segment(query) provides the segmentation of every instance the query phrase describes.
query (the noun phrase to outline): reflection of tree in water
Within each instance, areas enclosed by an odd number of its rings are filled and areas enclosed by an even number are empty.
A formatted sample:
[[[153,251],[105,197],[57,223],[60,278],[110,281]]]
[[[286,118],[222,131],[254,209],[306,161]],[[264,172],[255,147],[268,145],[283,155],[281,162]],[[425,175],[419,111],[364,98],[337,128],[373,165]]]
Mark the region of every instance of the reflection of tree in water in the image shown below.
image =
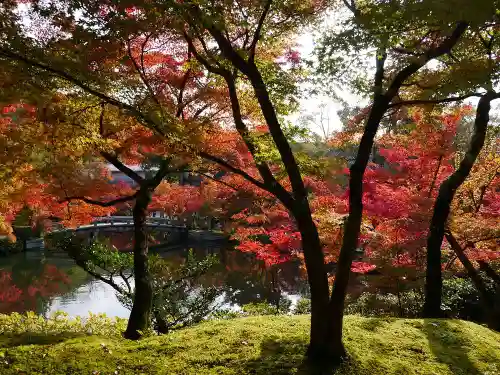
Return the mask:
[[[13,258],[13,263],[10,267],[0,268],[0,313],[9,313],[14,312],[23,313],[29,311],[34,311],[40,314],[47,314],[50,308],[52,298],[65,293],[75,285],[74,281],[83,281],[79,272],[70,268],[66,270],[53,264],[46,263],[43,259],[26,259],[24,256],[23,259]],[[76,280],[71,280],[76,275]]]
[[[251,254],[245,253],[226,247],[207,247],[194,248],[197,257],[202,258],[208,254],[218,254],[221,263],[211,271],[199,278],[199,282],[204,286],[214,285],[220,287],[225,293],[228,303],[235,305],[242,305],[254,302],[265,301],[273,304],[277,303],[283,292],[291,294],[307,294],[307,285],[301,274],[300,265],[294,262],[290,262],[277,266],[266,268],[263,262],[258,260]],[[168,256],[174,262],[182,262],[182,256]]]

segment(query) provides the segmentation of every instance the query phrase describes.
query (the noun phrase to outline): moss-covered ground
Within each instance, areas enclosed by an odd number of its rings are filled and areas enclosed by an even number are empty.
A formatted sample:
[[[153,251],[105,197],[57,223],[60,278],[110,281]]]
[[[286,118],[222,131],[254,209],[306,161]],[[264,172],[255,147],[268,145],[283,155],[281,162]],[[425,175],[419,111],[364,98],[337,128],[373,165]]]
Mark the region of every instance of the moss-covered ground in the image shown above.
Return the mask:
[[[317,374],[319,369],[312,369],[304,363],[304,354],[307,344],[309,316],[259,316],[206,322],[195,327],[177,331],[165,336],[149,337],[136,342],[127,341],[119,337],[69,333],[47,334],[28,332],[20,335],[9,334],[5,328],[0,338],[0,375],[20,374],[82,374],[95,375],[128,374],[132,375],[148,374],[236,374],[240,375],[251,374]],[[455,320],[415,320],[372,318],[347,316],[345,327],[345,343],[351,357],[349,364],[337,370],[335,374],[370,375],[446,375],[500,375],[500,334],[473,323]]]

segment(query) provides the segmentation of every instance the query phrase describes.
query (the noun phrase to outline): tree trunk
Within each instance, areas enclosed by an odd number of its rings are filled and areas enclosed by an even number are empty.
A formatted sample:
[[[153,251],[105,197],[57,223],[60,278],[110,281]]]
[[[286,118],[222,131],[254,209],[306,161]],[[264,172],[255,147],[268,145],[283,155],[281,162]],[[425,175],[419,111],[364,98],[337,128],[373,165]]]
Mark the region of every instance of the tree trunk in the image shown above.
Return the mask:
[[[385,112],[389,103],[389,99],[384,95],[378,95],[375,100],[369,117],[367,121],[354,164],[350,167],[349,190],[349,214],[345,226],[342,245],[337,265],[337,270],[335,276],[335,281],[331,296],[330,305],[331,322],[332,326],[331,331],[332,336],[330,341],[331,349],[335,356],[341,359],[345,357],[346,353],[345,349],[342,343],[342,332],[344,311],[344,307],[348,284],[354,253],[358,245],[358,241],[361,228],[362,215],[363,211],[362,197],[363,191],[363,176],[371,154],[376,133],[378,129],[380,120]]]
[[[479,260],[478,263],[481,270],[486,273],[486,275],[494,281],[498,288],[500,288],[500,275],[486,262],[482,260]]]
[[[492,292],[488,290],[484,281],[466,255],[463,249],[451,232],[446,232],[445,235],[447,240],[466,270],[469,276],[473,282],[480,295],[481,301],[485,309],[486,321],[489,328],[500,332],[500,289],[498,286],[496,293]]]
[[[423,311],[424,317],[431,318],[442,317],[441,304],[442,292],[441,251],[441,247],[445,232],[445,227],[450,211],[451,204],[456,191],[468,176],[475,161],[484,144],[489,119],[490,103],[497,95],[493,92],[489,92],[479,99],[474,126],[474,132],[470,141],[468,149],[457,170],[441,184],[438,195],[434,205],[433,214],[430,225],[429,236],[427,242],[427,262],[425,292],[425,301]]]
[[[138,339],[141,335],[140,331],[144,331],[149,327],[151,320],[151,315],[153,294],[148,265],[148,251],[147,234],[145,224],[147,216],[147,208],[151,200],[151,192],[149,188],[141,188],[136,200],[133,211],[134,227],[134,267],[135,289],[133,305],[126,330],[124,336],[129,339]]]
[[[479,293],[483,302],[483,305],[489,310],[491,310],[493,306],[493,296],[489,292],[484,281],[479,274],[464,252],[464,251],[456,239],[451,232],[446,232],[445,235],[448,242],[461,262]]]
[[[297,223],[302,239],[302,244],[311,296],[311,315],[310,340],[307,355],[309,359],[314,362],[326,362],[332,355],[330,342],[331,338],[331,320],[329,314],[329,291],[328,280],[322,247],[317,229],[309,211],[309,206],[307,205],[298,210],[293,213],[297,221]]]

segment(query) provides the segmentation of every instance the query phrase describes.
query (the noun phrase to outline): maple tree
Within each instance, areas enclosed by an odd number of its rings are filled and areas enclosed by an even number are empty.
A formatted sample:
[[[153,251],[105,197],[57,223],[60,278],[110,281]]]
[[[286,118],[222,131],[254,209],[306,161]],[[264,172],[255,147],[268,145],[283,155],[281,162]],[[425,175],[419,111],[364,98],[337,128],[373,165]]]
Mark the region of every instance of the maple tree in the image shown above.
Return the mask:
[[[39,219],[46,217],[61,219],[63,225],[73,226],[89,222],[94,218],[114,212],[118,206],[134,200],[134,253],[138,259],[134,260],[134,271],[136,275],[135,294],[137,300],[131,310],[137,317],[131,316],[126,334],[130,338],[138,337],[138,332],[148,327],[152,294],[147,292],[151,283],[147,263],[147,243],[145,222],[153,192],[167,174],[180,170],[174,167],[170,158],[161,157],[164,146],[149,132],[137,124],[133,127],[126,117],[116,118],[100,104],[90,106],[96,111],[86,110],[84,114],[79,110],[73,110],[71,94],[65,97],[58,93],[43,109],[24,117],[13,129],[22,128],[25,134],[33,135],[27,141],[19,144],[19,151],[12,147],[6,150],[12,159],[16,159],[17,155],[26,153],[32,146],[37,153],[46,157],[40,161],[32,160],[30,171],[32,185],[25,195],[19,197],[24,204],[31,208]],[[126,165],[126,161],[136,163],[146,160],[155,153],[160,156],[159,167],[152,169],[151,176],[141,176]],[[112,183],[109,171],[101,165],[106,160],[136,183],[137,188],[125,183]],[[185,197],[188,205],[179,208],[184,211],[188,210],[192,211],[199,208],[189,196],[187,187],[178,187],[175,192],[180,197]],[[2,135],[10,139],[15,135],[7,129]],[[156,206],[161,201],[169,200],[168,195],[156,200]]]
[[[459,12],[448,11],[444,12],[440,2],[421,2],[402,5],[397,2],[386,3],[377,1],[369,2],[344,1],[345,6],[351,11],[351,17],[339,21],[342,27],[326,31],[317,51],[319,62],[317,70],[321,78],[334,76],[337,80],[322,80],[333,86],[346,83],[362,94],[370,94],[371,104],[364,120],[364,126],[355,162],[350,168],[350,188],[349,217],[346,223],[342,248],[332,296],[335,333],[337,351],[342,351],[341,334],[343,307],[353,254],[358,244],[362,220],[363,204],[363,178],[374,143],[376,133],[386,114],[404,106],[446,103],[459,101],[472,96],[481,96],[484,104],[495,96],[491,89],[496,79],[496,73],[491,46],[487,37],[485,43],[490,50],[490,54],[484,54],[482,37],[491,32],[497,23],[497,17],[492,10],[495,6],[470,9],[470,13],[463,11],[469,7],[465,2],[459,2]],[[451,191],[460,184],[467,168],[466,164],[472,164],[474,159],[470,157],[477,151],[477,147],[471,147],[476,149],[468,156],[469,160],[441,190],[443,194],[438,197],[436,215],[429,235],[426,299],[425,309],[427,316],[440,316],[441,281],[440,266],[440,247],[449,204],[453,195]],[[342,55],[338,51],[347,51],[366,50],[376,61],[374,69],[366,69],[366,59],[360,59],[358,54],[347,53]],[[435,67],[426,67],[427,63],[436,58],[439,62]],[[470,63],[469,47],[474,50],[474,60]],[[365,72],[376,70],[373,79],[367,76]],[[473,79],[469,78],[472,65],[476,73]],[[477,93],[476,89],[483,89],[487,94]],[[457,53],[461,58],[454,58]]]
[[[313,213],[303,160],[290,146],[291,136],[283,117],[295,108],[298,79],[302,73],[291,36],[299,26],[313,22],[331,4],[320,1],[252,1],[237,3],[223,1],[141,2],[117,1],[110,4],[94,1],[83,4],[77,1],[66,0],[54,2],[31,1],[22,15],[14,11],[17,4],[10,0],[0,11],[5,20],[1,31],[5,41],[0,46],[3,75],[7,76],[5,93],[25,96],[41,105],[40,91],[67,93],[83,108],[94,106],[90,112],[94,118],[108,111],[116,112],[129,131],[135,122],[151,130],[152,147],[162,145],[164,154],[174,153],[194,162],[208,161],[269,194],[265,216],[286,214],[293,218],[293,224],[283,227],[268,224],[266,235],[272,241],[254,250],[281,260],[282,249],[295,250],[299,232],[311,293],[311,333],[309,357],[337,361],[346,355],[342,342],[343,308],[349,276],[362,225],[363,201],[363,179],[378,128],[387,110],[409,104],[415,97],[433,102],[456,100],[464,97],[443,98],[443,89],[426,96],[407,88],[428,62],[437,58],[449,62],[456,46],[466,36],[469,42],[471,31],[492,19],[491,8],[480,9],[471,20],[463,20],[467,4],[460,0],[455,12],[445,11],[434,1],[417,2],[411,5],[376,1],[363,2],[358,9],[356,2],[344,1],[345,6],[352,11],[347,20],[347,32],[336,33],[327,41],[328,49],[340,52],[372,47],[376,50],[376,72],[369,90],[373,97],[354,164],[350,168],[348,215],[341,237],[335,230],[328,240],[341,245],[333,290],[330,297],[323,245]],[[126,171],[141,187],[135,201],[137,221],[141,221],[159,179],[143,180]],[[138,286],[144,285],[144,293],[136,293],[148,300],[145,249],[143,233],[137,231],[136,243]],[[203,140],[214,135],[225,135],[230,126],[230,144],[244,150],[242,159],[234,158],[214,142],[209,147]],[[103,149],[109,160],[109,144],[91,143],[95,149]],[[179,90],[186,76],[191,84],[187,90]],[[141,143],[146,140],[137,133],[133,142]],[[249,218],[256,223],[261,219],[251,212]],[[358,54],[346,53],[347,58],[358,59]],[[100,122],[93,119],[95,134]],[[400,91],[408,95],[402,101]],[[331,205],[345,207],[345,202]],[[237,163],[251,161],[250,166]],[[323,197],[325,201],[338,199]]]
[[[34,1],[29,11],[68,33],[69,39],[52,34],[41,48],[15,31],[21,26],[16,23],[9,32],[14,32],[16,42],[2,48],[1,54],[7,62],[14,61],[30,66],[41,74],[35,77],[21,72],[18,63],[7,65],[26,79],[24,87],[45,78],[41,85],[47,87],[56,84],[54,76],[66,84],[131,115],[163,137],[174,150],[179,150],[215,163],[228,171],[243,177],[258,187],[278,197],[293,214],[302,235],[303,246],[313,298],[311,354],[322,348],[325,321],[320,315],[328,300],[328,286],[320,243],[307,200],[307,192],[301,177],[299,166],[291,150],[276,112],[285,113],[294,103],[294,73],[298,71],[293,65],[297,57],[285,42],[287,34],[303,22],[313,18],[322,8],[322,3],[309,4],[298,2],[273,7],[271,16],[271,3],[249,2],[235,12],[229,3],[221,2],[217,4],[182,2],[141,4],[131,8],[130,4],[120,3],[110,6],[93,3],[80,9],[83,16],[76,20],[72,13],[81,6],[76,2],[58,2],[58,7],[51,8]],[[180,123],[168,103],[171,96],[164,86],[160,69],[143,69],[141,57],[147,55],[146,48],[155,45],[167,50],[180,61],[188,62],[196,72],[202,69],[205,83],[220,87],[231,109],[231,121],[255,161],[253,168],[248,172],[235,167],[231,162],[208,153],[194,141],[201,123]],[[289,176],[293,192],[288,192],[277,180],[249,134],[248,125],[243,119],[245,115],[260,121],[264,120],[269,130],[269,139],[279,158],[279,170],[284,170]],[[252,87],[245,87],[240,74],[222,66],[225,59],[236,61],[241,71],[250,81]],[[137,40],[141,58],[137,62],[128,52],[132,40]],[[246,49],[250,55],[245,60],[234,51],[241,48]],[[220,48],[212,51],[205,49],[210,38]],[[30,54],[20,45],[31,45]],[[291,63],[292,69],[283,69],[287,62]],[[234,36],[225,36],[221,27]],[[245,95],[246,102],[240,101],[239,95]],[[16,18],[10,11],[7,19]],[[76,58],[75,51],[86,59]],[[203,111],[202,105],[192,111]],[[69,12],[59,12],[67,6]],[[224,27],[220,17],[226,17]]]
[[[472,106],[466,106],[459,109],[449,109],[443,113],[413,110],[411,120],[394,132],[383,135],[377,142],[378,151],[383,158],[381,164],[372,165],[365,174],[364,219],[366,229],[363,233],[366,260],[376,265],[381,276],[380,282],[397,280],[396,286],[417,282],[426,269],[425,250],[434,201],[439,194],[438,187],[456,172],[458,162],[464,153],[456,131],[471,123]],[[495,276],[494,263],[498,256],[498,216],[500,212],[496,203],[498,199],[496,188],[498,168],[498,142],[495,136],[497,129],[491,128],[484,147],[468,177],[458,191],[451,208],[450,218],[446,223],[446,237],[450,246],[440,249],[446,256],[446,266],[440,259],[440,268],[447,271],[457,258],[452,255],[454,250],[482,297],[490,324],[496,322],[494,308],[495,297],[487,289],[484,282],[476,269],[478,265]],[[474,251],[464,251],[463,247],[476,247]],[[455,273],[461,268],[454,266]]]

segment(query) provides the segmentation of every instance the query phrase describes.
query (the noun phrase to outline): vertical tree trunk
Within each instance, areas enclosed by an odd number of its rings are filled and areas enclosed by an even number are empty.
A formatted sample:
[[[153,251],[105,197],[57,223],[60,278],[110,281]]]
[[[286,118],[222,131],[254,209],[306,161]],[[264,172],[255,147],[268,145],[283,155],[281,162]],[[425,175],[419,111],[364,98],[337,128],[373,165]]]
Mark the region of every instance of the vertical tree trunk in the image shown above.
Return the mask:
[[[129,339],[137,339],[141,336],[140,331],[144,331],[149,327],[151,320],[151,315],[153,294],[148,265],[148,251],[147,234],[145,224],[147,216],[147,208],[151,200],[151,192],[149,188],[141,188],[136,200],[133,211],[134,227],[134,267],[135,289],[133,305],[126,330],[124,336]]]
[[[307,355],[310,360],[317,362],[323,362],[332,355],[330,342],[331,338],[331,321],[329,311],[329,290],[327,274],[324,260],[322,248],[318,232],[307,206],[294,213],[302,239],[302,244],[311,296],[311,315],[310,338]]]
[[[425,292],[425,301],[423,311],[424,317],[433,318],[442,316],[441,306],[442,292],[441,251],[441,247],[445,232],[445,227],[450,211],[451,204],[456,191],[468,176],[475,161],[484,144],[489,119],[490,103],[497,95],[493,92],[489,92],[479,99],[474,126],[474,132],[471,138],[468,149],[457,170],[440,185],[438,196],[434,205],[433,214],[430,225],[429,236],[427,242],[427,262]]]
[[[375,136],[378,129],[380,120],[385,112],[389,103],[389,99],[383,95],[376,96],[376,98],[368,119],[366,123],[365,128],[354,164],[350,167],[349,190],[349,215],[345,226],[343,240],[337,267],[334,286],[332,291],[330,303],[331,323],[332,336],[330,341],[331,349],[335,356],[342,358],[346,355],[345,349],[342,343],[342,332],[344,311],[344,307],[351,267],[355,250],[357,249],[361,225],[363,209],[362,199],[363,189],[363,176],[371,154]]]

